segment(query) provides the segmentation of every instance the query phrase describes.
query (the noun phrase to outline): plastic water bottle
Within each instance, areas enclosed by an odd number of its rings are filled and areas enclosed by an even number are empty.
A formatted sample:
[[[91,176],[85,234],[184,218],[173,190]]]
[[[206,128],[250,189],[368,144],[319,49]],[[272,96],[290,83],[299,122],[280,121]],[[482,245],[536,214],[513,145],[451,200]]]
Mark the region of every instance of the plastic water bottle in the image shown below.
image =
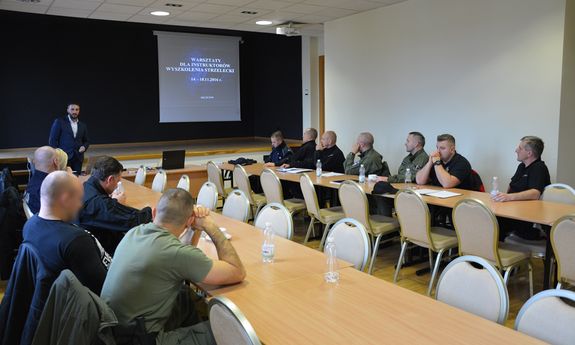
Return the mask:
[[[404,179],[405,184],[410,184],[412,181],[412,176],[410,168],[407,168],[405,172],[405,181]]]
[[[498,177],[496,176],[494,176],[492,180],[492,188],[490,193],[492,197],[494,197],[499,193],[498,182]]]
[[[327,242],[325,246],[326,262],[326,271],[324,275],[325,281],[329,283],[337,283],[339,280],[339,275],[335,243],[333,237],[327,237]]]
[[[366,178],[365,175],[366,174],[365,167],[362,163],[360,166],[359,173],[359,183],[365,183]]]
[[[264,241],[262,247],[262,261],[265,263],[273,263],[274,259],[275,252],[274,237],[273,239],[274,233],[272,229],[271,223],[267,222],[266,221],[264,231]]]
[[[123,185],[121,181],[119,181],[115,190],[114,189],[114,194],[120,194],[125,192],[125,187],[124,189]]]
[[[316,163],[316,175],[317,177],[321,177],[322,173],[322,164],[320,159],[318,159]]]

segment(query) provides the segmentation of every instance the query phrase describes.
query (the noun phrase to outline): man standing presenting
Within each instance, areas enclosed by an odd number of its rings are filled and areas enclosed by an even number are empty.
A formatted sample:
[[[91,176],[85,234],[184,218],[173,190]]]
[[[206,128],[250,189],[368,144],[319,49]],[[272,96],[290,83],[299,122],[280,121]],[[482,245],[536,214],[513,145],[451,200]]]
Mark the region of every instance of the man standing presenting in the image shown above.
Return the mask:
[[[51,128],[49,139],[49,145],[55,148],[59,148],[68,154],[68,164],[77,175],[81,173],[84,154],[89,146],[87,128],[86,124],[79,121],[80,106],[76,104],[72,103],[67,106],[67,115],[55,120]]]

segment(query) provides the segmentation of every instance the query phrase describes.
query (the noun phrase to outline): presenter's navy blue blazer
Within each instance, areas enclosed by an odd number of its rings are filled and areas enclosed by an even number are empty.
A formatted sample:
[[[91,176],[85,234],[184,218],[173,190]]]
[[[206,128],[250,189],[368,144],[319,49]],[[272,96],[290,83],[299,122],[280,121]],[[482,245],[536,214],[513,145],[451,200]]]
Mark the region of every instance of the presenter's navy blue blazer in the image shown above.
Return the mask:
[[[49,145],[55,148],[59,148],[66,152],[70,161],[77,159],[82,163],[84,154],[78,151],[81,146],[84,146],[87,151],[89,146],[87,128],[86,124],[78,120],[78,128],[76,137],[74,137],[72,128],[68,116],[64,116],[56,119],[51,128],[49,139]]]

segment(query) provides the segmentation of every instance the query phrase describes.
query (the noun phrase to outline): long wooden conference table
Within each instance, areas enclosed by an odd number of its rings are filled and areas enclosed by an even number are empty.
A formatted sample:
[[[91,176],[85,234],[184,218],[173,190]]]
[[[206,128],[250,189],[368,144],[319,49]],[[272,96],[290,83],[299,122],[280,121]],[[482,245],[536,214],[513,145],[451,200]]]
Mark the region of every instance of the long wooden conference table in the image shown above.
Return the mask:
[[[261,263],[260,250],[262,239],[261,232],[251,225],[239,222],[214,213],[213,217],[220,227],[225,227],[232,236],[231,241],[247,269],[247,277],[243,283],[225,287],[211,286],[201,286],[209,297],[222,295],[231,299],[242,311],[253,326],[259,338],[266,344],[432,344],[543,344],[540,341],[505,327],[356,270],[348,263],[340,261],[339,265],[341,278],[338,284],[326,284],[323,279],[325,259],[322,253],[288,240],[276,238],[276,261],[271,264]],[[155,205],[161,195],[144,187],[125,180],[127,203],[136,208]]]

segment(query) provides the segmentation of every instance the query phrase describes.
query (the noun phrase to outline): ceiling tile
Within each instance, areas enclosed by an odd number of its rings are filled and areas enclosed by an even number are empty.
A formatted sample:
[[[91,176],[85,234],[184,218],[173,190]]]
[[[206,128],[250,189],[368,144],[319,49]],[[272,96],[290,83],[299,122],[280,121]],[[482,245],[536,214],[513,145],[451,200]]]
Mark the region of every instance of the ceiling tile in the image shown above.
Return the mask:
[[[94,10],[100,6],[103,2],[96,0],[84,0],[80,1],[76,0],[54,0],[52,7],[72,9]]]
[[[208,21],[218,15],[212,13],[208,13],[198,12],[194,10],[192,11],[187,11],[177,15],[176,17],[178,20],[195,21]]]
[[[320,5],[328,7],[334,7],[338,8],[349,9],[359,11],[364,11],[383,6],[381,3],[372,2],[364,0],[306,0],[305,3],[306,4]]]
[[[150,5],[156,1],[154,0],[106,0],[106,3],[117,4],[130,5],[135,6],[146,7]]]
[[[63,16],[76,17],[87,18],[92,12],[93,11],[89,9],[67,8],[63,8],[52,6],[51,6],[49,10],[48,9],[47,14]]]
[[[208,0],[207,3],[212,4],[222,5],[226,5],[238,7],[239,6],[243,6],[253,1],[254,0]]]
[[[131,14],[129,15],[135,14],[142,10],[144,8],[139,6],[134,6],[115,4],[104,3],[96,10],[98,11],[110,13],[127,14]]]
[[[166,21],[182,13],[184,11],[178,8],[169,8],[157,6],[151,6],[143,9],[137,13],[137,15],[150,16],[148,17],[157,18],[163,18],[165,22]],[[154,11],[166,11],[170,13],[170,15],[168,16],[156,16],[149,14]]]
[[[163,23],[169,20],[169,16],[165,17],[149,15],[134,15],[127,20],[131,22],[152,23]]]
[[[194,10],[201,12],[219,14],[224,14],[233,10],[234,10],[234,6],[219,5],[206,3],[202,3],[193,7],[193,11]]]
[[[198,3],[193,3],[185,2],[177,0],[158,0],[148,6],[150,7],[159,8],[163,9],[167,11],[174,10],[180,11],[185,11],[190,9],[194,7]],[[168,4],[176,4],[181,5],[180,7],[168,6],[166,5]]]
[[[278,10],[291,5],[290,3],[284,1],[270,0],[257,0],[249,4],[249,7],[264,9],[274,10]]]
[[[118,12],[112,12],[97,10],[92,13],[89,17],[89,18],[98,19],[111,20],[120,21],[124,21],[131,17],[131,14]]]
[[[306,15],[298,17],[294,20],[297,22],[310,23],[323,23],[333,18],[312,14],[308,15]]]
[[[215,23],[237,24],[247,22],[245,21],[250,20],[243,16],[231,15],[222,15],[214,18],[209,21]]]
[[[351,15],[358,13],[356,10],[344,9],[329,7],[313,14],[318,15],[334,18],[339,18]]]
[[[303,14],[313,14],[325,9],[327,7],[314,5],[304,4],[295,4],[282,9],[285,11]]]
[[[52,0],[48,1],[45,0],[39,3],[25,3],[17,1],[8,1],[4,0],[0,2],[0,9],[14,11],[34,13],[45,13],[48,9],[50,4]]]

